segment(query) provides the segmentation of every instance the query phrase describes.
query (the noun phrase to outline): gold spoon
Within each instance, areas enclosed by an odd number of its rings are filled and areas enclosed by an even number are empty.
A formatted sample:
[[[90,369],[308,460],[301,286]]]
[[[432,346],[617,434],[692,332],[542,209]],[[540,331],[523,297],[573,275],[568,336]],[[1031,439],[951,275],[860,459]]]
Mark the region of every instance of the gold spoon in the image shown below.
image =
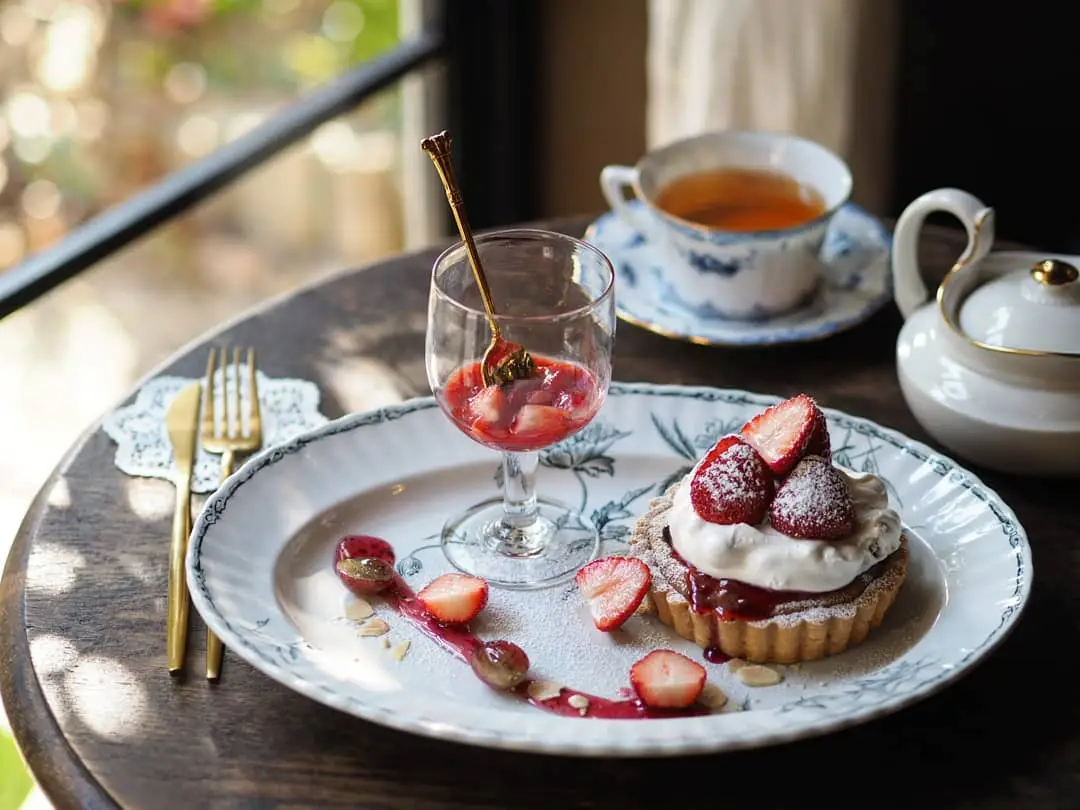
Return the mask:
[[[422,140],[421,147],[430,157],[438,172],[479,289],[491,332],[491,339],[481,362],[482,379],[485,386],[506,384],[515,380],[531,377],[535,368],[534,359],[522,346],[504,339],[496,319],[495,310],[490,291],[466,215],[460,190],[454,175],[450,154],[450,137],[444,131]]]

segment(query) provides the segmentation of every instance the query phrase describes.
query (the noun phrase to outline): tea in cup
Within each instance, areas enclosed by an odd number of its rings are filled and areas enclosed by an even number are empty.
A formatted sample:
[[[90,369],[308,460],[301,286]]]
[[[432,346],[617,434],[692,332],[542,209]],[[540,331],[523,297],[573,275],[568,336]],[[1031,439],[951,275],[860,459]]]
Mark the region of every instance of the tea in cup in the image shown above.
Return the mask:
[[[664,276],[660,293],[666,302],[703,319],[766,319],[804,307],[815,297],[823,278],[819,254],[833,215],[848,201],[852,187],[851,172],[843,160],[825,147],[797,136],[777,133],[728,131],[703,134],[673,143],[648,153],[634,166],[605,166],[600,177],[601,189],[613,212],[661,252]],[[643,205],[630,205],[624,195],[628,185]]]

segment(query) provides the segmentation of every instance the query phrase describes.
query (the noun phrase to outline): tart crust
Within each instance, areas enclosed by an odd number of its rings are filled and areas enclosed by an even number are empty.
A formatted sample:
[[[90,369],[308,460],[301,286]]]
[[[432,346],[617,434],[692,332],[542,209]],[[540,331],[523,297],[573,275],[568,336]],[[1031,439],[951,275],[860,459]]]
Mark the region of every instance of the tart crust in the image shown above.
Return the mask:
[[[631,538],[630,553],[644,560],[654,573],[648,600],[660,621],[674,629],[680,636],[701,646],[718,648],[725,656],[756,663],[790,664],[811,661],[838,654],[864,641],[872,629],[878,627],[894,601],[906,577],[908,557],[908,538],[901,536],[900,547],[855,581],[864,586],[860,589],[854,584],[844,589],[818,595],[803,601],[778,604],[774,617],[761,620],[723,619],[713,610],[702,613],[693,609],[685,591],[687,565],[675,557],[663,535],[676,483],[662,496],[653,500],[646,514],[639,519]]]

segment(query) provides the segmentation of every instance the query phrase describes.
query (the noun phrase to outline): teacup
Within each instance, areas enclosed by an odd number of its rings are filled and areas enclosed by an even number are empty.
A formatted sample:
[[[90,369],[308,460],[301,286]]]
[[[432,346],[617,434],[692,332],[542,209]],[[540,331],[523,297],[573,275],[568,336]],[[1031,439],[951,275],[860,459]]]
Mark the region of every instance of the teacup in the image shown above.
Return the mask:
[[[765,319],[791,312],[808,304],[815,296],[823,277],[819,254],[832,217],[848,201],[852,188],[851,170],[842,159],[824,146],[793,135],[761,132],[725,131],[708,133],[677,141],[646,154],[635,166],[610,165],[601,170],[600,187],[613,212],[661,252],[664,276],[660,288],[664,301],[702,319]],[[702,224],[674,215],[658,206],[657,197],[671,182],[690,175],[714,172],[724,169],[764,170],[786,176],[804,188],[814,191],[821,210],[809,220],[787,227],[758,230],[736,230]],[[624,195],[627,185],[644,205],[630,205]]]

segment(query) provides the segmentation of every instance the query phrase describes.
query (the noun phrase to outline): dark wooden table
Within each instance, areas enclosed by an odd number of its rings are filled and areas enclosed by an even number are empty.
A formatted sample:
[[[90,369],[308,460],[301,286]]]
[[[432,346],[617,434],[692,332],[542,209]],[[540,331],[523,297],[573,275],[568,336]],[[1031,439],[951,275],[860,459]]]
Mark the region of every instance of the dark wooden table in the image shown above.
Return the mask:
[[[726,807],[759,810],[822,803],[830,807],[1059,808],[1080,806],[1080,713],[1074,657],[1080,644],[1080,537],[1075,510],[1080,481],[1037,482],[976,471],[1014,507],[1034,545],[1036,582],[1028,609],[1008,642],[968,677],[934,698],[888,718],[852,730],[785,746],[727,755],[663,760],[579,760],[498,752],[409,736],[346,716],[294,694],[229,655],[224,680],[215,688],[199,678],[177,683],[166,675],[164,633],[169,516],[145,518],[149,499],[172,499],[169,483],[144,480],[137,489],[113,466],[114,445],[96,425],[68,453],[34,503],[16,540],[0,588],[0,686],[13,729],[39,782],[58,808],[411,808],[535,808]],[[210,343],[255,344],[268,375],[309,378],[321,384],[327,415],[343,413],[323,376],[325,369],[357,357],[376,358],[393,371],[406,395],[428,394],[423,362],[428,275],[434,252],[423,252],[334,278],[260,310],[182,352],[159,371],[198,377]],[[688,345],[619,324],[615,378],[742,388],[781,395],[807,391],[825,403],[929,441],[903,403],[894,373],[894,341],[901,320],[891,304],[868,323],[823,343],[749,351]],[[960,232],[927,229],[923,246],[925,265],[943,271],[964,244]],[[193,613],[192,660],[202,662],[203,635]],[[145,710],[128,728],[114,721],[130,711],[136,694]],[[583,220],[553,226],[580,234]]]

